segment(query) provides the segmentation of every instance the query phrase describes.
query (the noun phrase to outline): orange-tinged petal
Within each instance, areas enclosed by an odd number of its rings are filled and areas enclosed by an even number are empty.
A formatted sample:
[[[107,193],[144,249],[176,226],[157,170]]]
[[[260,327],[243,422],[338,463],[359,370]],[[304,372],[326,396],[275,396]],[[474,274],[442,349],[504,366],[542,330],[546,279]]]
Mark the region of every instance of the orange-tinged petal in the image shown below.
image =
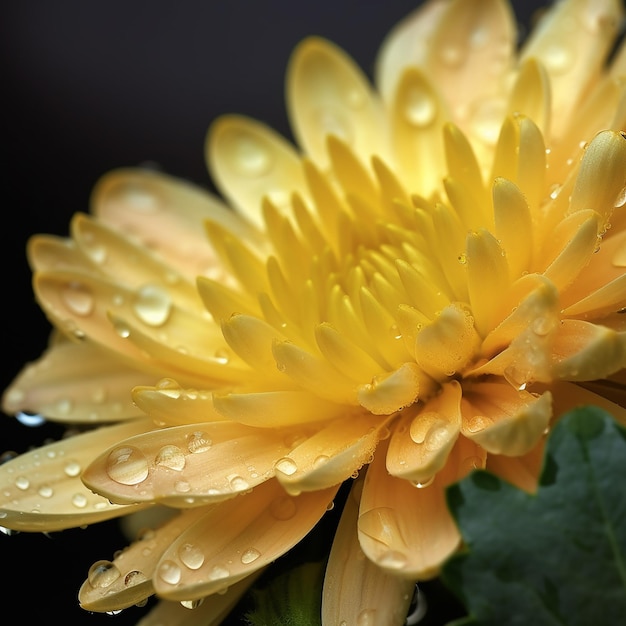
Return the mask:
[[[387,433],[388,419],[366,414],[352,413],[343,416],[323,426],[319,431],[300,442],[284,457],[278,460],[275,465],[276,477],[289,493],[298,494],[302,492],[326,488],[341,483],[357,473],[363,465],[369,462],[380,438]]]
[[[489,453],[511,456],[519,456],[525,454],[536,445],[544,434],[552,417],[552,396],[548,390],[538,397],[522,389],[517,389],[504,380],[497,380],[493,382],[481,382],[474,385],[471,390],[465,392],[461,401],[462,425],[461,429],[464,436],[477,443]]]
[[[447,508],[444,489],[446,484],[462,477],[466,470],[460,471],[460,465],[451,463],[438,473],[431,484],[419,489],[406,480],[389,476],[385,466],[385,446],[379,446],[373,462],[368,467],[359,509],[358,534],[361,547],[366,556],[380,567],[396,575],[414,580],[431,578],[437,575],[441,564],[459,545],[460,538],[454,522]],[[473,457],[467,450],[476,448],[471,442],[458,440],[460,444],[452,454],[456,456]]]
[[[20,411],[44,415],[47,419],[65,422],[97,423],[117,421],[142,416],[141,412],[133,403],[130,391],[134,385],[146,385],[154,382],[154,376],[147,374],[126,361],[87,342],[62,342],[49,347],[38,360],[27,365],[4,392],[2,403],[3,409],[7,414],[15,414]]]
[[[364,623],[370,626],[400,626],[405,623],[414,585],[412,581],[389,572],[375,565],[362,551],[358,540],[357,529],[358,508],[362,487],[362,480],[358,479],[353,485],[341,515],[341,519],[335,534],[325,574],[322,598],[322,622],[326,624],[355,624]]]
[[[216,183],[222,192],[245,216],[252,223],[258,226],[262,226],[262,199],[267,196],[276,205],[284,209],[288,208],[292,192],[305,193],[306,188],[298,154],[288,142],[267,126],[247,117],[236,115],[227,115],[217,119],[212,125],[207,136],[206,147],[206,159]]]
[[[103,450],[124,438],[143,432],[152,426],[151,420],[141,419],[118,425],[105,427],[56,442],[28,452],[5,463],[0,466],[0,525],[12,529],[26,531],[53,531],[77,527],[121,516],[139,510],[139,506],[119,506],[110,502],[104,497],[93,493],[81,481],[81,474],[89,462]]]
[[[83,481],[92,489],[118,503],[147,502],[159,502],[178,507],[191,507],[232,498],[266,481],[274,475],[274,462],[289,452],[291,440],[304,435],[302,427],[294,429],[257,429],[230,421],[200,423],[155,430],[117,442],[93,461],[83,474]]]
[[[406,412],[394,426],[386,458],[386,467],[391,475],[408,480],[416,484],[426,484],[443,468],[460,432],[461,422],[460,404],[462,391],[459,383],[454,381],[444,385],[440,394],[429,401],[418,412]]]
[[[197,599],[223,590],[280,557],[305,536],[321,518],[336,494],[337,486],[293,497],[286,495],[278,482],[271,480],[257,487],[248,493],[223,503],[212,509],[201,519],[186,528],[161,557],[154,580],[155,590],[161,597],[183,601]],[[185,556],[192,549],[195,557],[193,563],[185,562]]]
[[[531,493],[536,490],[540,473],[543,466],[544,457],[545,439],[541,439],[530,451],[523,455],[514,457],[502,455],[491,454],[487,455],[486,469],[519,488]]]

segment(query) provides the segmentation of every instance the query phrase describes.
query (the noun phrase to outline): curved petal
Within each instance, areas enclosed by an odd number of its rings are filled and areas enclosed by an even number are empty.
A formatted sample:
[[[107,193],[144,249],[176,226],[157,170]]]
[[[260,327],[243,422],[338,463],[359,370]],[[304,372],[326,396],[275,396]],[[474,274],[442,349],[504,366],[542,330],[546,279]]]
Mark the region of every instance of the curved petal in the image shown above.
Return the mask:
[[[461,402],[462,424],[461,430],[464,436],[470,439],[492,454],[504,454],[508,456],[519,456],[525,454],[534,447],[544,434],[552,417],[552,396],[548,390],[538,397],[526,391],[515,388],[505,380],[500,379],[495,382],[483,382],[473,385],[469,391],[465,391]]]
[[[112,501],[123,503],[138,502],[159,502],[178,507],[193,507],[232,498],[266,481],[274,475],[274,462],[289,452],[289,443],[298,436],[304,436],[303,429],[258,429],[231,422],[222,421],[194,424],[155,430],[118,442],[95,459],[83,474],[83,481],[97,493],[105,494]]]
[[[293,497],[286,495],[277,481],[270,480],[244,495],[220,504],[183,532],[162,555],[154,580],[155,590],[161,597],[184,601],[203,597],[223,590],[280,557],[304,537],[321,518],[336,494],[337,486]],[[194,557],[192,561],[185,559],[191,552]]]
[[[25,453],[5,463],[0,466],[0,524],[7,528],[25,531],[54,531],[82,526],[128,514],[141,508],[137,506],[119,506],[94,493],[81,482],[81,473],[88,463],[103,450],[124,438],[144,432],[153,426],[151,420],[141,419],[118,425],[101,428],[47,445]]]
[[[384,626],[400,626],[405,623],[414,585],[413,581],[395,575],[375,565],[362,551],[358,540],[357,529],[358,510],[362,487],[362,479],[358,479],[353,485],[342,512],[341,517],[333,542],[325,573],[322,600],[322,624],[367,624]]]
[[[290,206],[292,193],[297,193],[306,196],[306,190],[300,157],[292,146],[283,138],[267,126],[250,118],[237,115],[228,115],[217,119],[212,125],[207,136],[206,145],[206,159],[216,183],[224,195],[233,202],[253,225],[262,226],[262,199],[267,196],[273,204],[284,210]]]
[[[338,47],[328,41],[318,37],[309,37],[298,45],[292,55],[287,69],[286,88],[287,105],[292,127],[298,142],[320,167],[325,168],[328,163],[326,139],[330,135],[334,135],[349,145],[355,154],[368,161],[373,154],[385,156],[387,152],[383,135],[380,131],[382,123],[381,109],[367,78],[350,57]]]
[[[132,402],[131,389],[136,385],[147,385],[154,382],[154,377],[90,343],[61,342],[49,347],[38,360],[27,365],[5,391],[2,400],[3,410],[10,415],[22,411],[43,415],[48,419],[68,423],[99,423],[123,420],[138,417],[143,414]]]
[[[385,467],[386,446],[380,446],[373,462],[368,467],[359,509],[358,530],[359,541],[364,554],[377,565],[393,574],[414,580],[432,578],[437,575],[441,564],[459,545],[460,537],[455,524],[447,508],[444,489],[447,484],[461,478],[472,467],[476,446],[464,438],[460,438],[445,468],[437,474],[431,484],[422,488],[417,488],[408,481],[390,476]]]

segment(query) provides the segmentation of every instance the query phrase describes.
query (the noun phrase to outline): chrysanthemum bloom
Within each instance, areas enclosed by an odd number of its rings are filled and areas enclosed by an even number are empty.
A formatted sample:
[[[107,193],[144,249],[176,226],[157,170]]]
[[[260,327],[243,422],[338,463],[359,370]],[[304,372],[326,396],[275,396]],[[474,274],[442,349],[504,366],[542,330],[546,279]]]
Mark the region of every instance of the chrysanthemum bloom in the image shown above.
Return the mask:
[[[3,397],[6,412],[38,412],[52,420],[99,427],[21,456],[0,468],[2,525],[18,530],[49,531],[85,525],[163,504],[180,513],[131,544],[112,561],[96,562],[80,592],[81,605],[96,612],[129,607],[156,593],[163,600],[141,624],[188,623],[190,606],[208,623],[222,617],[263,568],[296,544],[321,519],[341,484],[356,477],[330,552],[323,591],[323,624],[402,624],[415,581],[435,576],[461,539],[445,504],[444,487],[483,466],[524,488],[533,490],[550,421],[578,403],[595,403],[625,420],[623,389],[626,358],[626,49],[623,44],[608,62],[623,10],[618,0],[565,0],[552,6],[519,52],[513,13],[504,0],[430,0],[391,33],[379,53],[375,91],[355,63],[334,45],[317,37],[303,41],[293,54],[287,74],[287,104],[299,150],[258,122],[234,115],[216,120],[207,137],[207,160],[213,176],[232,210],[204,191],[154,172],[124,169],[105,176],[94,191],[91,217],[80,213],[72,221],[70,239],[36,236],[28,247],[37,298],[57,330],[41,360],[27,366]]]

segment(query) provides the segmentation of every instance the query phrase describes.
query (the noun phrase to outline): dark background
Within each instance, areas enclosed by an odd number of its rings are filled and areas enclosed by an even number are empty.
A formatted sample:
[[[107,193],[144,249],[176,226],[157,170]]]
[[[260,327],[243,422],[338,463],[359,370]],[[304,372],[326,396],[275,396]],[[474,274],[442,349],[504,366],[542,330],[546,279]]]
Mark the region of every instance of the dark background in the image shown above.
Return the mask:
[[[65,236],[72,213],[87,210],[91,188],[100,175],[113,168],[153,162],[167,172],[213,189],[202,158],[205,135],[210,120],[223,113],[238,112],[260,119],[290,138],[284,103],[283,77],[289,54],[297,42],[309,34],[326,36],[350,53],[371,78],[377,48],[390,27],[416,6],[416,1],[360,2],[353,0],[321,0],[306,3],[284,0],[213,2],[148,0],[61,0],[4,0],[0,7],[0,53],[3,115],[2,220],[2,377],[0,387],[6,386],[24,363],[37,357],[47,341],[49,326],[33,299],[24,249],[28,236],[41,231]],[[41,535],[0,535],[0,588],[5,623],[10,612],[22,624],[44,617],[65,624],[132,624],[140,617],[139,609],[130,609],[117,616],[93,615],[78,609],[76,593],[94,559],[110,559],[124,544],[113,521],[88,529]],[[55,427],[27,428],[3,416],[0,449],[22,452],[56,434]],[[538,2],[518,1],[513,3],[523,25]]]

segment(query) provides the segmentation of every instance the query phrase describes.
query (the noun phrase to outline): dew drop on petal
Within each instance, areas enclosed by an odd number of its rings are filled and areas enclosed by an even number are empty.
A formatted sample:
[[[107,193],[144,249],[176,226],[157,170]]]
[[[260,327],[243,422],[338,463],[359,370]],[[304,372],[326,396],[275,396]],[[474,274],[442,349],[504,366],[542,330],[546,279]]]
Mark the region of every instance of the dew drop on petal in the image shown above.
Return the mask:
[[[172,302],[169,293],[163,289],[154,285],[145,285],[138,290],[133,306],[134,312],[141,321],[150,326],[157,327],[161,326],[168,320],[172,307]]]
[[[265,147],[251,137],[242,135],[235,140],[232,145],[232,151],[230,154],[231,165],[242,175],[248,177],[256,177],[264,175],[270,170],[273,164],[273,160],[270,154]]]
[[[177,471],[182,471],[185,466],[185,456],[180,448],[174,445],[166,445],[161,448],[157,454],[155,460],[156,465]]]
[[[365,609],[360,611],[358,615],[357,614],[356,626],[375,626],[377,622],[376,619],[376,609]]]
[[[146,479],[148,475],[148,463],[146,458],[140,450],[131,446],[123,446],[115,449],[110,453],[107,459],[106,468],[107,473],[111,479],[120,484],[129,485],[134,485],[139,483]]]
[[[121,575],[119,570],[111,561],[102,560],[93,564],[90,568],[88,574],[88,582],[94,589],[99,588],[104,588],[108,587],[116,581]]]
[[[176,585],[180,582],[182,573],[180,566],[172,560],[165,560],[159,565],[158,572],[159,577],[165,582],[172,585]]]
[[[125,575],[124,582],[125,587],[131,587],[137,585],[146,581],[147,579],[146,575],[142,572],[138,570],[132,570]]]
[[[197,546],[186,542],[185,544],[181,545],[178,551],[178,556],[183,564],[190,569],[195,570],[200,568],[204,564],[205,557],[201,549]]]
[[[208,451],[212,445],[212,441],[207,432],[200,431],[196,431],[188,435],[187,440],[187,446],[190,453],[196,454]]]
[[[230,487],[233,492],[239,492],[244,491],[250,488],[249,484],[242,476],[238,475],[233,475],[228,478],[229,483]]]
[[[78,282],[73,281],[65,285],[61,292],[62,299],[68,310],[77,315],[84,317],[89,315],[93,311],[95,302],[93,294],[90,288]]]
[[[394,550],[390,550],[382,554],[378,559],[377,563],[382,566],[389,569],[399,570],[403,569],[406,565],[408,561],[406,555],[401,552]]]
[[[434,121],[437,111],[437,106],[431,94],[425,89],[415,87],[408,92],[404,112],[406,120],[412,125],[419,128],[427,127]]]
[[[285,475],[290,476],[294,474],[297,470],[297,466],[295,462],[291,458],[287,457],[283,457],[277,461],[274,465],[274,469],[280,472]]]
[[[230,576],[230,572],[225,566],[221,565],[214,565],[211,569],[209,573],[209,580],[213,580],[212,581],[226,578]]]
[[[74,477],[78,476],[81,472],[81,468],[80,464],[76,461],[72,460],[73,461],[68,461],[64,467],[64,473],[69,477]]]
[[[280,496],[271,502],[269,508],[270,514],[276,519],[280,521],[285,521],[293,518],[296,513],[297,508],[294,499],[291,497],[286,495],[284,496]]]
[[[200,598],[198,599],[190,600],[186,600],[180,601],[180,605],[187,609],[188,609],[192,610],[197,608],[204,602],[204,598]]]
[[[619,193],[615,202],[614,207],[617,208],[623,207],[626,203],[626,187],[624,187]]]
[[[71,501],[73,506],[80,509],[85,508],[87,504],[87,499],[85,495],[81,493],[77,493],[72,496],[72,497]]]
[[[419,489],[422,489],[427,487],[433,484],[435,477],[434,475],[420,481],[412,481],[413,486],[414,486]]]
[[[30,486],[30,482],[27,477],[23,476],[20,476],[15,479],[15,486],[19,489],[23,491],[27,490]]]
[[[566,72],[571,68],[574,61],[574,51],[571,46],[567,46],[562,43],[552,43],[542,56],[542,59],[546,65],[549,71],[555,74],[562,74]]]
[[[261,555],[261,554],[257,549],[253,548],[249,548],[242,553],[241,558],[241,562],[244,564],[249,564],[257,560]]]

